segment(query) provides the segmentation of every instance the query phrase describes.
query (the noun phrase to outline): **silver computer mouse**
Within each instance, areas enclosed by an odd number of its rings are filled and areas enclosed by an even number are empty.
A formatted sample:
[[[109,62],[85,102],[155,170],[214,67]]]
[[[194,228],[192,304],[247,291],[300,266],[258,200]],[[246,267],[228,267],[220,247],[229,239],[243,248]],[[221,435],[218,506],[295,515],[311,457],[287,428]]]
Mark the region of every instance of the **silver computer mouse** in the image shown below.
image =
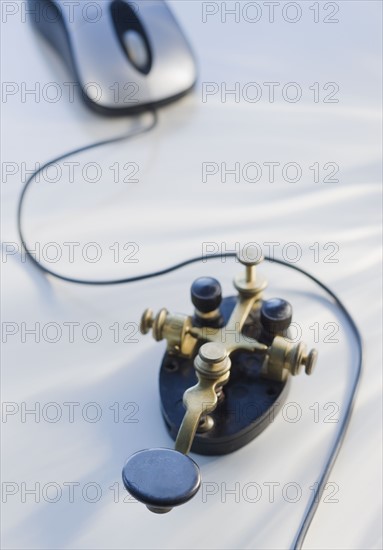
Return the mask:
[[[182,96],[192,88],[196,80],[196,66],[194,56],[184,35],[168,6],[161,0],[103,0],[71,3],[64,0],[29,0],[30,17],[42,34],[48,39],[68,65],[86,103],[99,113],[110,115],[130,114],[168,103]]]

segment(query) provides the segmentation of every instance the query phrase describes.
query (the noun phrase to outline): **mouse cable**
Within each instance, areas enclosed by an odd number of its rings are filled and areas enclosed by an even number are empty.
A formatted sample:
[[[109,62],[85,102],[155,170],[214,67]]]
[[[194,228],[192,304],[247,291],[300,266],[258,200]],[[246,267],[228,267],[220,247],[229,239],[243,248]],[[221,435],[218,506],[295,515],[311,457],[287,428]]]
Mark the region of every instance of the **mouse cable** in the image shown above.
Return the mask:
[[[360,332],[351,315],[336,294],[326,285],[313,275],[296,265],[280,259],[265,256],[266,261],[279,264],[299,272],[319,286],[332,300],[337,308],[347,320],[357,345],[356,369],[350,390],[347,399],[343,416],[336,436],[318,479],[317,487],[307,506],[300,525],[291,547],[295,550],[300,550],[326,487],[327,482],[343,442],[350,420],[362,371],[363,351],[363,344]],[[202,261],[235,257],[235,253],[231,252],[217,255],[213,254],[200,257],[195,257],[161,270],[128,278],[107,280],[89,280],[73,278],[59,274],[42,265],[32,254],[28,249],[22,227],[24,199],[31,184],[39,173],[50,166],[67,158],[98,147],[130,139],[153,129],[158,124],[158,117],[156,111],[152,111],[153,119],[150,125],[128,134],[87,145],[64,154],[46,163],[40,167],[27,179],[19,198],[17,210],[17,226],[22,246],[27,256],[34,266],[47,275],[51,275],[66,282],[88,285],[111,285],[132,283],[164,275],[184,267]]]

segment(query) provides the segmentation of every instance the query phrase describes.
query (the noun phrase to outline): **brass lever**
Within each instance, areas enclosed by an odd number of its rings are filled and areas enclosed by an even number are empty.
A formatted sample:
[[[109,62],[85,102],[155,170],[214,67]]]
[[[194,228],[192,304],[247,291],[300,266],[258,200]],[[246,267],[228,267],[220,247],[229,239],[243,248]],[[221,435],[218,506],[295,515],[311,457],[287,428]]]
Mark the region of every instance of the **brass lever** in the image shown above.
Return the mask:
[[[186,412],[176,438],[175,449],[185,454],[189,452],[200,421],[202,417],[214,411],[217,405],[219,389],[228,381],[230,374],[231,363],[226,350],[220,343],[207,343],[200,347],[199,353],[194,362],[198,383],[194,386],[190,388],[184,393],[183,400]]]
[[[145,504],[154,513],[168,513],[173,507],[184,503],[191,499],[199,489],[201,481],[198,466],[187,454],[190,450],[201,416],[213,411],[217,407],[219,389],[228,381],[231,363],[223,346],[213,343],[207,343],[201,347],[194,363],[199,382],[194,386],[188,389],[184,395],[184,401],[186,412],[178,433],[174,450],[159,448],[143,450],[131,456],[126,463],[123,470],[123,481],[126,488],[134,497]]]

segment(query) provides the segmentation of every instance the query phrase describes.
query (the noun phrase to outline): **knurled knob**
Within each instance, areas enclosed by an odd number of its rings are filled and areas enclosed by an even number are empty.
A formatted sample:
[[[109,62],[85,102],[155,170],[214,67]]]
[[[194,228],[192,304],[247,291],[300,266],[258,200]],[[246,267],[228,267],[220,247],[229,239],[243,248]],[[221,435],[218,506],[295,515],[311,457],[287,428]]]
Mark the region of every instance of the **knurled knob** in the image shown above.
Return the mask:
[[[221,343],[215,342],[209,342],[204,344],[200,347],[199,352],[194,362],[195,368],[199,373],[208,378],[218,378],[228,372],[231,367],[231,362],[226,349]]]
[[[193,304],[198,311],[202,313],[209,313],[219,308],[222,300],[222,289],[219,281],[211,277],[200,277],[194,281],[191,287],[191,299]]]
[[[272,334],[282,333],[283,331],[287,330],[291,323],[293,311],[290,303],[280,298],[273,298],[264,301],[262,305],[260,318],[262,325],[266,331]]]

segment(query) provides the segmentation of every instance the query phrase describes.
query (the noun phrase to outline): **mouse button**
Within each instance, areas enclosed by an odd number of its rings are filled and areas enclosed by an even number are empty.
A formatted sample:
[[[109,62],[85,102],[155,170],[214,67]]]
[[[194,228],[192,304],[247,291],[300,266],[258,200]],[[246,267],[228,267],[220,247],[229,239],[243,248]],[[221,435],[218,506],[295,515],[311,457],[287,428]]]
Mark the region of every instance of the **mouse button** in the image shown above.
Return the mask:
[[[92,26],[99,23],[103,24],[103,20],[107,17],[108,8],[112,1],[113,0],[104,0],[96,2],[89,2],[82,5],[76,2],[71,6],[67,0],[50,0],[48,1],[56,3],[65,21],[66,25],[70,28],[76,29],[87,25]]]
[[[131,29],[125,32],[122,37],[123,42],[129,58],[135,67],[141,70],[145,70],[149,63],[150,58],[148,50],[145,41],[140,33],[135,30]]]
[[[163,2],[157,2],[143,3],[140,7],[140,17],[143,25],[150,31],[149,36],[152,48],[156,55],[152,65],[161,65],[161,70],[164,70],[164,65],[168,65],[174,69],[175,65],[181,69],[187,66],[187,70],[190,74],[190,69],[194,74],[194,57],[187,41],[178,23],[169,7]]]
[[[76,76],[81,87],[94,103],[97,102],[103,105],[113,107],[120,106],[125,107],[127,103],[137,100],[133,90],[139,90],[140,98],[145,89],[143,78],[141,73],[133,74],[133,68],[128,72],[126,56],[116,38],[112,25],[98,24],[73,29],[71,40]],[[126,89],[127,83],[132,83],[132,88]]]
[[[110,12],[115,34],[117,38],[123,53],[130,63],[133,69],[145,75],[149,74],[152,63],[152,54],[151,45],[144,27],[141,22],[141,3],[139,13],[131,6],[123,0],[113,0],[110,6]]]
[[[104,25],[98,25],[93,25],[78,27],[72,27],[70,37],[74,60],[81,86],[94,82],[101,86],[104,80],[105,73],[109,73],[111,66],[111,60],[118,64],[118,51],[113,33]]]

